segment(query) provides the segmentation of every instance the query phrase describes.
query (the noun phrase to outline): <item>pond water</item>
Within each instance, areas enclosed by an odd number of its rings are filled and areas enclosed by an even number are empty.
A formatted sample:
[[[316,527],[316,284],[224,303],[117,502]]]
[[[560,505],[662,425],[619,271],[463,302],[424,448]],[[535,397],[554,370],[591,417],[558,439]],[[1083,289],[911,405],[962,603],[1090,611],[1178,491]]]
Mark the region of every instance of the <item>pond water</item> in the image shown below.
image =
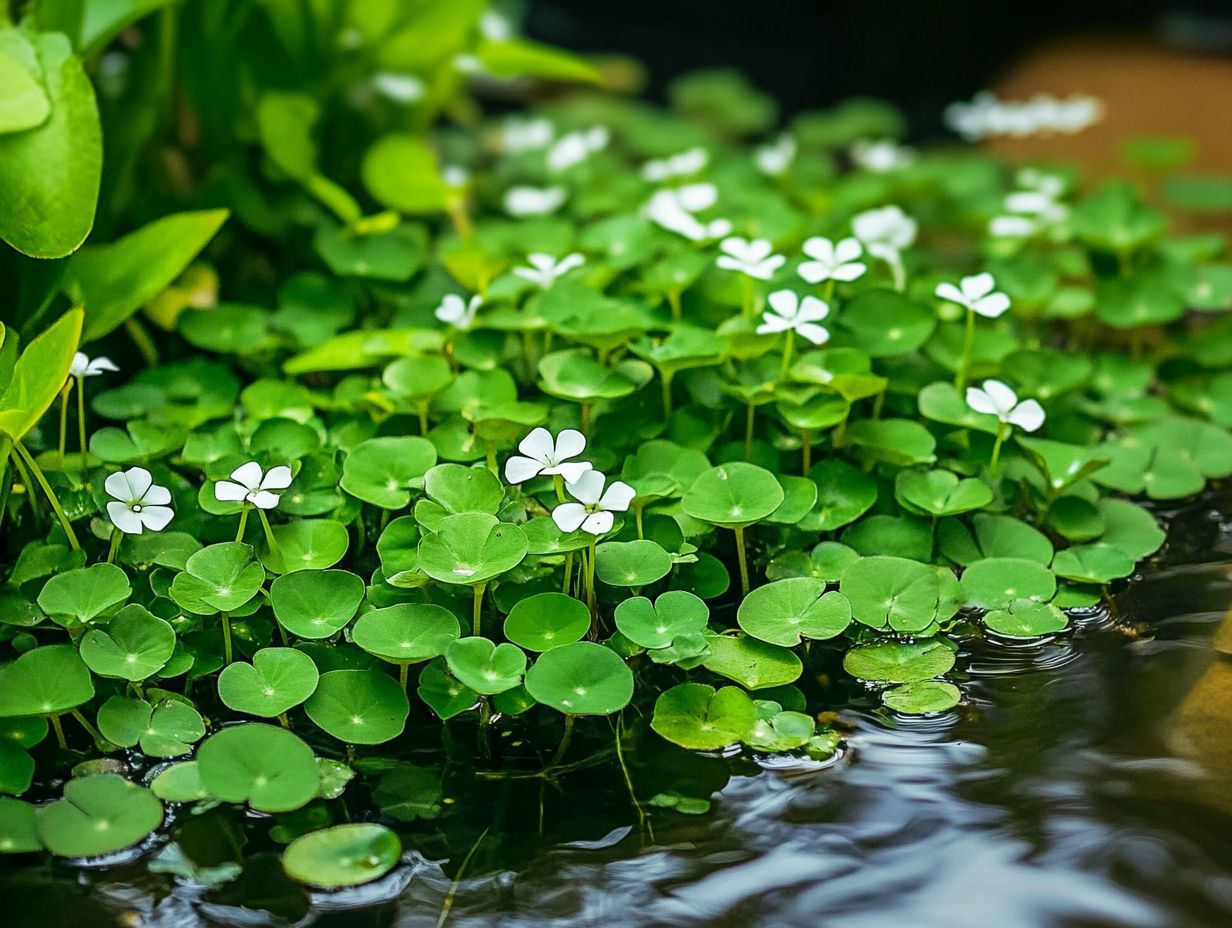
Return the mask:
[[[86,871],[49,863],[7,868],[0,882],[6,928],[115,925],[178,928],[200,924],[360,926],[436,926],[469,844],[476,850],[457,882],[447,923],[458,926],[824,926],[828,928],[1126,926],[1181,928],[1232,924],[1232,665],[1211,643],[1232,602],[1232,537],[1215,510],[1203,504],[1177,520],[1166,564],[1147,571],[1117,598],[1118,622],[1102,611],[1078,619],[1073,634],[1029,646],[983,641],[970,644],[960,660],[967,699],[960,711],[921,720],[887,714],[856,690],[839,716],[849,749],[829,765],[710,760],[731,775],[706,815],[655,814],[653,838],[638,825],[622,780],[598,766],[564,778],[560,792],[531,780],[489,784],[463,837],[422,821],[420,842],[408,838],[407,863],[378,883],[351,892],[311,897],[281,877],[274,849],[250,843],[240,877],[212,888],[170,873],[150,874],[130,860]]]

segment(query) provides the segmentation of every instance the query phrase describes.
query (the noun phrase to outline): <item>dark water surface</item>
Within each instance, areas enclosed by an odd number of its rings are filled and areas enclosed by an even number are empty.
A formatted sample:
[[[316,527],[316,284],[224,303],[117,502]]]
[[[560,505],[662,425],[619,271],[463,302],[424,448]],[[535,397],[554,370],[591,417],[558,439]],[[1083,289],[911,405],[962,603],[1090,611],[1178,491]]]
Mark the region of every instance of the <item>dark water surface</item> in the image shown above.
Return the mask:
[[[1219,656],[1210,643],[1232,602],[1232,543],[1217,519],[1199,512],[1192,536],[1173,544],[1170,560],[1189,564],[1152,569],[1118,597],[1119,622],[1102,612],[1079,619],[1072,634],[1029,646],[974,641],[960,658],[966,701],[959,711],[920,720],[887,714],[859,695],[839,718],[849,729],[846,754],[829,766],[784,762],[739,766],[706,815],[655,814],[653,840],[635,826],[628,797],[605,773],[584,771],[565,781],[563,796],[546,796],[542,838],[533,792],[507,793],[456,893],[448,923],[457,926],[824,926],[828,928],[1040,928],[1044,926],[1133,926],[1172,928],[1232,926],[1232,659]],[[197,925],[435,926],[457,873],[460,854],[435,854],[427,838],[421,848],[409,840],[405,865],[374,885],[346,893],[308,897],[281,877],[274,852],[250,856],[240,879],[210,890],[168,874],[145,875],[141,863],[83,870],[47,863],[8,869],[0,879],[0,923],[7,928],[118,925],[178,928]]]

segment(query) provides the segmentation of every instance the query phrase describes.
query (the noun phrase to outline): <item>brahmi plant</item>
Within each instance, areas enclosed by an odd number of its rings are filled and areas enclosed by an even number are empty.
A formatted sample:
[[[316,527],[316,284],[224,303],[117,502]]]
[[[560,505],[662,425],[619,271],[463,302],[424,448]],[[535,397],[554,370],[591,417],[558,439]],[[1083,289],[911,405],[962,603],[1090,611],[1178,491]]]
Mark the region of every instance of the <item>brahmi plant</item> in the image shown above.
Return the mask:
[[[863,100],[778,123],[775,104],[728,71],[683,77],[661,110],[601,89],[608,71],[518,37],[507,18],[477,2],[0,3],[0,236],[8,243],[1,370],[0,852],[133,860],[215,884],[236,878],[242,859],[206,871],[184,862],[182,829],[221,809],[261,812],[233,826],[281,849],[285,875],[318,888],[357,885],[388,873],[424,821],[445,832],[468,783],[533,779],[569,791],[579,771],[615,770],[637,821],[703,810],[724,780],[695,772],[772,755],[817,765],[843,749],[830,713],[852,697],[899,714],[947,713],[964,700],[956,665],[972,637],[1004,643],[1064,635],[1076,611],[1095,609],[1166,540],[1156,515],[1232,472],[1232,272],[1220,234],[1168,235],[1165,215],[1126,182],[1091,186],[1066,167],[1015,167],[974,149],[906,150],[895,110]],[[1179,209],[1228,205],[1228,181],[1175,175],[1156,184]],[[527,111],[486,118],[472,90],[530,99]]]

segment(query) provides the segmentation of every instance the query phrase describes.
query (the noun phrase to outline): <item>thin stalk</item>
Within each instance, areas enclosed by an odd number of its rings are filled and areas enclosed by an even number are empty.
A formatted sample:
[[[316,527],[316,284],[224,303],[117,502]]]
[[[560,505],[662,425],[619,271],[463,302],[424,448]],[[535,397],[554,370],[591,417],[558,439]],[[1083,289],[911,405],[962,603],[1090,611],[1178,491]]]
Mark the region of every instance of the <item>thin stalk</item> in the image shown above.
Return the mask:
[[[220,613],[223,636],[224,656],[225,664],[229,665],[233,659],[232,636],[229,615],[225,612]]]
[[[16,466],[17,476],[24,489],[24,495],[29,501],[32,510],[36,519],[41,517],[42,507],[35,492],[34,480],[21,457],[12,449],[9,455]]]
[[[499,476],[499,466],[497,458],[496,448],[494,443],[486,440],[485,445],[487,467],[493,474]]]
[[[80,545],[69,520],[54,492],[34,459],[24,447],[21,442],[17,441],[14,446],[32,475],[39,484],[58,518],[72,549],[80,551]]]
[[[806,476],[811,468],[811,457],[812,439],[810,430],[806,429],[801,431],[802,443],[802,474]]]
[[[97,743],[104,743],[107,741],[98,730],[78,709],[74,708],[69,712],[92,738]]]
[[[667,293],[667,299],[671,310],[673,321],[678,323],[682,321],[682,313],[681,294],[679,290],[669,290]]]
[[[552,476],[554,488],[558,502],[562,503],[566,501],[563,478],[560,474],[553,474]]]
[[[66,382],[60,393],[59,428],[59,438],[58,449],[62,462],[66,454],[67,442],[67,425],[69,396],[72,390],[73,380],[71,376]]]
[[[905,288],[905,268],[901,260],[901,256],[895,253],[892,260],[887,261],[891,269],[893,276],[895,289],[901,293]]]
[[[592,616],[597,615],[595,591],[595,552],[597,536],[591,536],[586,563],[586,596],[587,604]]]
[[[560,742],[554,754],[548,764],[548,768],[555,767],[563,759],[570,745],[573,733],[575,717],[571,714],[566,714],[564,718],[564,731]]]
[[[407,691],[409,686],[409,664],[405,663],[399,663],[399,682],[404,691]]]
[[[125,328],[141,353],[148,366],[152,367],[157,365],[159,361],[159,353],[157,347],[140,321],[134,316],[125,321]]]
[[[646,813],[637,797],[629,770],[624,757],[622,744],[623,724],[623,715],[617,721],[614,740],[616,755],[631,802],[638,816],[640,829],[646,830],[649,834],[651,841],[654,842],[653,829],[650,827]]]
[[[734,527],[736,542],[739,568],[740,572],[742,593],[742,598],[747,597],[750,591],[750,584],[744,533],[744,527]]]
[[[672,373],[664,369],[660,369],[660,375],[664,418],[670,417],[672,410]]]
[[[428,417],[428,402],[422,401],[417,404],[418,417],[421,435],[427,435],[430,429]]]
[[[754,433],[755,415],[755,406],[751,403],[746,406],[745,438],[744,461],[750,461],[752,456],[752,450]]]
[[[581,431],[584,433],[589,433],[590,429],[590,425],[591,407],[589,403],[581,403]]]
[[[248,516],[250,508],[246,502],[242,506],[235,542],[242,542],[245,533]]]
[[[60,749],[64,750],[68,749],[68,745],[60,718],[58,714],[51,714],[49,718],[57,739]]]
[[[742,316],[747,319],[753,317],[754,303],[754,290],[752,278],[742,274],[741,276],[742,296]]]
[[[644,506],[635,504],[634,511],[637,536],[639,540],[644,540],[644,535],[643,514]]]
[[[273,534],[271,526],[267,517],[263,509],[255,508],[261,522],[267,545],[270,551],[271,555],[278,556],[278,546]]]
[[[486,581],[473,585],[473,611],[472,620],[473,634],[477,637],[481,635],[482,603],[487,584]]]
[[[567,552],[565,557],[563,586],[561,591],[568,594],[570,590],[570,586],[572,575],[573,552]]]
[[[825,302],[829,303],[832,298],[836,284],[835,278],[829,278],[823,283],[821,291],[821,299]]]
[[[89,457],[86,427],[85,390],[84,379],[79,381],[77,392],[77,412],[79,445],[81,456],[80,471],[84,483],[89,473]]]
[[[786,332],[786,338],[780,374],[780,380],[787,380],[791,364],[794,345],[794,330],[789,328]]]
[[[880,419],[884,405],[886,393],[884,390],[877,394],[874,400],[874,404],[872,412],[872,419]]]
[[[289,729],[289,720],[285,712],[284,713],[280,713],[277,717],[280,725],[285,729]]]
[[[109,564],[114,564],[117,555],[122,541],[123,533],[117,528],[113,528],[111,535],[108,554],[105,562]]]
[[[999,457],[1003,442],[1008,435],[1009,429],[1006,423],[1000,423],[998,429],[990,461],[990,471],[994,474],[997,472]]]
[[[964,388],[973,347],[975,328],[975,314],[973,310],[967,309],[966,326],[961,357],[958,371],[956,372],[955,387],[960,391]]]
[[[441,912],[435,928],[443,928],[450,914],[457,892],[466,870],[482,841],[487,835],[489,828],[485,828],[480,834],[462,861],[443,903]]]

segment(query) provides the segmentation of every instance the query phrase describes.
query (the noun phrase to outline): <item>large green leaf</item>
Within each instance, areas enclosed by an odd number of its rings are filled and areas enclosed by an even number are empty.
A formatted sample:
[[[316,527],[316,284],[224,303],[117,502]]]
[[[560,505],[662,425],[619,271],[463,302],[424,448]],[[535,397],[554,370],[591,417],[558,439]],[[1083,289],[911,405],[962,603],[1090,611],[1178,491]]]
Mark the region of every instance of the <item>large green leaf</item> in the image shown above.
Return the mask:
[[[14,366],[11,379],[0,399],[0,432],[18,441],[34,426],[54,401],[66,380],[79,342],[82,324],[82,311],[74,308],[28,344]],[[0,214],[4,212],[3,202],[4,192],[0,189]],[[0,149],[0,162],[5,157]]]
[[[25,37],[15,31],[6,31],[0,35],[0,87],[4,87],[4,93],[0,100],[0,133],[23,131],[36,127],[45,122],[50,113],[50,103],[38,79],[38,67],[33,48]]]
[[[83,340],[88,342],[102,337],[120,325],[138,309],[174,281],[212,238],[229,215],[227,210],[219,209],[174,214],[154,221],[112,243],[87,247],[72,257],[66,271],[63,286],[74,302],[84,307],[86,316],[83,329]]]
[[[34,257],[57,258],[70,254],[82,244],[93,226],[102,168],[101,126],[93,89],[66,36],[54,34],[33,34],[29,38],[41,69],[44,88],[52,106],[49,117],[34,129],[0,135],[0,237],[21,252]]]

